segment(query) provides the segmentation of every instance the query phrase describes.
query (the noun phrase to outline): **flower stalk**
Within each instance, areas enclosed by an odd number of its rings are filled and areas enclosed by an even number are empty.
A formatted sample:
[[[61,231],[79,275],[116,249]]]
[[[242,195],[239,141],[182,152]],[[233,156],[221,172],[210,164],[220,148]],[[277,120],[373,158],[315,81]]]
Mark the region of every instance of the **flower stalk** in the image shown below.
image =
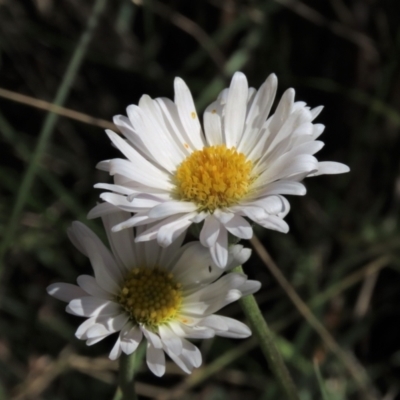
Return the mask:
[[[123,396],[119,397],[123,400],[136,400],[137,398],[134,385],[135,367],[136,352],[131,353],[133,354],[127,355],[123,353],[120,358],[119,375],[119,388],[118,392]]]
[[[281,387],[286,396],[286,400],[299,400],[298,392],[280,354],[275,344],[272,332],[269,328],[253,295],[249,295],[240,299],[239,302],[249,322],[253,333],[256,337],[263,353],[278,383]],[[233,269],[233,272],[244,273],[241,265]]]

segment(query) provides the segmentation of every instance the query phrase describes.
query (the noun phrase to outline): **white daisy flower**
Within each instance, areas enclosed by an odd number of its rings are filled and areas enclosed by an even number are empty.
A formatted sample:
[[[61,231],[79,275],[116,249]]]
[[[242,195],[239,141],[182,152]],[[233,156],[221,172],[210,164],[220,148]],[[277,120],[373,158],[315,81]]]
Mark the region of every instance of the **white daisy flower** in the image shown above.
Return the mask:
[[[204,134],[200,123],[190,91],[182,79],[175,78],[175,102],[165,98],[152,99],[146,95],[141,98],[138,106],[130,105],[127,109],[128,117],[118,115],[113,120],[127,140],[110,131],[106,131],[111,140],[127,159],[113,159],[99,163],[98,167],[114,176],[114,184],[98,184],[94,187],[113,191],[100,194],[105,203],[95,207],[88,215],[92,218],[112,212],[114,205],[135,215],[113,227],[115,231],[134,226],[157,222],[137,236],[136,241],[157,240],[161,247],[168,246],[193,223],[204,222],[200,235],[202,245],[209,248],[214,261],[220,267],[226,267],[228,260],[228,232],[241,239],[252,238],[252,228],[246,218],[266,228],[286,233],[290,229],[283,219],[289,211],[290,205],[282,195],[303,195],[307,192],[300,180],[309,176],[344,173],[350,171],[346,165],[334,162],[319,162],[313,155],[323,147],[324,143],[316,140],[324,130],[324,125],[311,123],[321,111],[322,107],[311,109],[303,102],[294,102],[294,89],[288,89],[283,95],[274,113],[269,116],[277,88],[277,77],[271,74],[258,91],[249,87],[244,73],[236,72],[229,88],[222,91],[215,102],[209,105],[205,111],[203,119]]]
[[[90,346],[116,332],[121,332],[109,356],[112,360],[118,358],[122,352],[130,354],[136,350],[143,337],[147,340],[147,365],[155,375],[162,376],[165,371],[165,352],[186,374],[201,365],[202,359],[199,349],[186,339],[199,339],[210,338],[215,335],[232,338],[245,338],[252,334],[250,329],[244,324],[234,319],[214,314],[218,310],[241,297],[256,292],[260,287],[260,282],[247,280],[245,274],[231,273],[221,276],[224,271],[214,265],[208,251],[197,241],[182,246],[183,234],[169,248],[162,248],[154,242],[135,243],[132,229],[111,233],[111,227],[123,221],[128,217],[127,213],[118,211],[103,218],[112,252],[108,249],[92,231],[80,222],[74,222],[68,233],[73,244],[90,259],[95,276],[82,275],[77,278],[78,286],[66,283],[54,283],[47,288],[49,294],[69,303],[66,309],[68,313],[88,318],[77,328],[76,335]],[[228,262],[234,266],[247,261],[251,251],[238,245],[232,247]]]

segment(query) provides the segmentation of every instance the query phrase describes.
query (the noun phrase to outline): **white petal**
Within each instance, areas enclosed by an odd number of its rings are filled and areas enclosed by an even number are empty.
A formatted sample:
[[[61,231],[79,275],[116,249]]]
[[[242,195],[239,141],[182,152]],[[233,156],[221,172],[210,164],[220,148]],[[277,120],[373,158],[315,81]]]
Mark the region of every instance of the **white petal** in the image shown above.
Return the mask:
[[[243,153],[249,156],[253,148],[260,146],[260,134],[267,134],[262,128],[264,123],[266,120],[273,104],[277,88],[277,79],[275,74],[271,74],[259,89],[248,111],[246,119],[246,128],[241,141],[238,147],[238,151]]]
[[[216,209],[213,215],[224,225],[230,221],[234,216],[234,213],[229,210],[227,211],[219,209]]]
[[[248,280],[239,288],[242,293],[243,297],[244,296],[255,293],[256,292],[261,288],[261,283],[258,281]]]
[[[164,202],[165,200],[162,199],[156,195],[151,194],[147,193],[142,193],[138,195],[137,195],[133,198],[131,202],[133,207],[139,211],[142,209],[145,210],[151,209],[158,206]]]
[[[240,339],[249,337],[251,335],[251,331],[246,325],[239,321],[234,319],[222,316],[218,316],[223,319],[228,328],[227,330],[218,331],[217,330],[216,335],[220,336],[225,337]]]
[[[242,212],[249,218],[253,221],[256,222],[259,220],[267,218],[268,216],[267,212],[262,208],[259,206],[248,206],[246,205],[245,207],[241,207]]]
[[[207,107],[204,113],[204,129],[208,144],[212,146],[214,145],[218,145],[223,143],[222,128],[222,123],[221,119],[222,113],[222,106],[218,100],[214,102]]]
[[[294,181],[282,180],[270,183],[267,185],[262,187],[262,189],[257,189],[256,193],[253,197],[261,197],[278,194],[285,195],[297,195],[302,196],[306,194],[306,188],[302,183]]]
[[[279,131],[288,118],[292,109],[295,93],[294,89],[290,89],[292,88],[286,90],[282,96],[280,101],[272,118],[269,127],[270,132],[271,132],[267,142],[268,145],[272,143]]]
[[[183,126],[178,113],[178,109],[175,103],[171,100],[167,98],[157,98],[155,99],[162,113],[164,119],[164,123],[168,125],[168,129],[176,143],[182,151],[187,157],[195,148],[190,138],[190,132],[186,132]]]
[[[192,218],[196,213],[189,213],[185,215],[182,215],[174,220],[160,227],[157,234],[157,240],[158,244],[162,247],[166,247],[170,245],[175,240],[192,224]]]
[[[152,153],[154,160],[164,168],[171,172],[175,170],[177,165],[181,163],[185,157],[184,153],[173,138],[175,137],[175,131],[170,132],[168,127],[164,122],[163,115],[158,102],[153,100],[147,95],[143,95],[139,102],[139,106],[142,112],[144,127],[145,125],[146,131],[140,136],[146,145],[148,152]]]
[[[210,215],[205,219],[204,224],[199,237],[200,241],[203,246],[208,247],[214,246],[218,238],[220,232],[221,226],[220,222],[212,215]]]
[[[116,225],[112,228],[112,232],[118,232],[124,229],[131,228],[135,226],[139,226],[149,224],[151,224],[155,220],[150,218],[142,212],[138,213],[137,213],[132,217],[123,222]]]
[[[124,330],[121,331],[121,347],[122,351],[126,354],[131,354],[136,350],[142,339],[143,335],[142,331],[140,329],[137,325],[133,327],[132,327],[128,325],[128,329]]]
[[[185,332],[183,329],[183,325],[185,325],[181,323],[176,320],[175,320],[168,323],[169,328],[178,336],[181,337],[185,337]],[[162,347],[165,348],[165,346]]]
[[[279,217],[277,216],[271,215],[263,219],[255,220],[255,222],[267,229],[275,230],[283,233],[287,233],[289,231],[289,227],[287,223]]]
[[[194,367],[199,367],[202,361],[202,357],[200,352],[198,348],[191,343],[184,339],[182,339],[183,343],[183,348],[181,356],[177,356],[173,353],[169,351],[168,347],[165,346],[164,350],[171,358],[183,371],[190,374]]]
[[[181,312],[183,316],[188,317],[186,316],[198,318],[203,316],[210,306],[208,303],[204,302],[195,302],[188,304],[184,304],[184,306],[182,306]]]
[[[282,196],[273,195],[275,196],[269,196],[261,198],[258,199],[250,202],[250,201],[246,204],[243,205],[242,208],[249,206],[252,207],[261,207],[268,214],[275,215],[280,213],[284,210],[285,206],[285,204]],[[240,207],[241,206],[237,206],[238,211]]]
[[[129,144],[118,135],[114,132],[110,130],[105,130],[110,139],[113,143],[128,159],[131,164],[131,169],[137,170],[141,171],[139,172],[140,177],[139,182],[143,183],[147,185],[149,180],[152,181],[154,177],[161,179],[168,179],[168,175],[146,159]],[[112,164],[112,159],[110,162],[110,174],[112,174],[113,167]],[[161,145],[160,148],[164,148]]]
[[[98,162],[95,167],[100,170],[102,171],[109,172],[110,168],[110,160],[105,160]]]
[[[231,303],[236,301],[242,297],[242,293],[239,290],[235,289],[231,289],[225,296],[221,296],[217,299],[214,299],[214,300],[207,309],[205,313],[201,314],[204,315],[209,315],[214,313],[218,311],[222,308]]]
[[[167,270],[172,270],[173,266],[179,258],[182,253],[182,244],[186,236],[186,231],[185,231],[175,239],[168,247],[164,248],[160,248],[159,255],[157,261],[158,265],[163,265]],[[149,244],[152,242],[148,242]]]
[[[157,349],[149,342],[148,341],[147,347],[146,358],[147,364],[149,368],[156,376],[160,377],[164,375],[165,371],[165,355],[163,350],[161,349]]]
[[[227,268],[232,268],[237,266],[239,265],[243,265],[250,258],[252,251],[251,249],[247,248],[245,248],[241,245],[231,245],[229,248],[229,255],[232,259],[229,264]]]
[[[88,339],[102,336],[116,332],[121,330],[128,321],[129,317],[126,313],[122,313],[112,317],[111,316],[100,323],[97,323],[87,330],[86,335]]]
[[[314,120],[322,111],[324,107],[325,106],[320,106],[316,107],[311,110],[310,111],[312,115],[312,119]]]
[[[120,185],[103,183],[98,183],[94,185],[94,188],[107,190],[120,194],[127,195],[131,195],[131,194],[136,192],[136,191],[128,187]]]
[[[69,302],[74,299],[87,296],[89,294],[83,290],[79,287],[75,285],[66,283],[55,283],[48,286],[46,290],[48,294],[62,301]]]
[[[101,312],[101,315],[116,315],[120,314],[121,309],[119,304],[109,301],[103,299],[99,299],[94,297],[83,297],[76,299],[72,300],[67,307],[67,311],[75,315],[89,317],[98,316]]]
[[[195,215],[191,220],[194,223],[199,223],[203,221],[205,219],[210,215],[209,213],[205,211],[201,211],[201,212]]]
[[[162,343],[160,338],[158,335],[142,326],[140,326],[140,328],[147,340],[153,346],[158,349],[161,349],[162,347]]]
[[[191,93],[184,81],[180,78],[175,78],[174,85],[175,93],[175,97],[174,99],[177,106],[180,119],[184,128],[191,135],[189,135],[195,149],[199,149],[203,148],[204,144],[203,134],[201,128],[196,110]]]
[[[197,206],[192,202],[176,201],[168,201],[170,202],[165,202],[154,207],[148,212],[149,217],[157,219],[169,217],[169,216],[181,213],[193,212],[197,210]]]
[[[203,246],[198,242],[193,242],[188,244],[178,261],[175,264],[171,271],[174,275],[176,280],[183,284],[185,290],[202,284],[206,284],[214,281],[224,272],[219,268],[211,266],[211,257],[209,252],[205,250]]]
[[[292,159],[281,159],[275,162],[264,172],[258,177],[256,185],[260,182],[263,184],[269,183],[275,181],[279,179],[285,179],[287,180],[293,176],[302,173],[310,173],[316,171],[318,168],[318,162],[314,156],[308,155],[302,155],[297,156]]]
[[[267,142],[266,155],[262,158],[262,162],[266,158],[276,157],[277,147],[281,149],[277,154],[282,154],[282,148],[286,149],[294,133],[298,127],[311,121],[311,116],[308,110],[303,108],[291,113],[281,126],[274,136],[271,134]],[[274,123],[272,119],[271,124]],[[270,124],[270,129],[272,129]]]
[[[188,341],[184,339],[182,339],[183,347],[182,351],[182,355],[186,360],[186,362],[193,366],[193,367],[199,368],[202,362],[202,357],[201,353],[197,347]]]
[[[256,95],[257,91],[254,87],[249,87],[248,90],[247,107],[249,108],[253,102]]]
[[[222,101],[221,102],[224,106],[226,103],[227,98],[228,96],[229,90],[230,89],[226,88],[222,90],[219,94],[217,98],[217,99]]]
[[[175,355],[166,345],[163,348],[164,350],[168,355],[178,366],[180,368],[186,373],[189,374],[191,373],[193,368],[191,365],[187,365],[186,362],[186,361],[182,355],[179,356]]]
[[[128,117],[121,115],[115,115],[113,119],[114,124],[118,127],[120,131],[129,141],[137,149],[143,154],[146,154],[146,148],[137,131],[134,129],[132,124]]]
[[[292,141],[291,139],[292,144],[296,143],[300,143],[296,141],[301,138],[302,140],[307,141],[313,140],[312,137],[314,126],[311,122],[307,122],[298,126],[293,132],[291,136],[292,136]]]
[[[105,215],[116,212],[117,211],[116,207],[111,204],[110,204],[106,202],[98,204],[90,210],[87,216],[88,219],[92,219]]]
[[[111,253],[97,236],[94,232],[85,225],[78,221],[74,221],[71,226],[67,231],[68,237],[78,250],[88,257],[88,252],[84,244],[86,238],[90,238],[95,245],[99,254],[103,259],[105,263],[109,266],[115,265],[115,261]],[[113,212],[115,212],[117,208],[113,207]]]
[[[137,265],[137,259],[135,255],[135,250],[136,250],[134,241],[133,230],[129,229],[125,229],[117,232],[112,232],[113,227],[125,221],[131,217],[131,213],[124,212],[119,210],[118,212],[108,215],[102,217],[103,222],[112,251],[119,267],[123,275],[132,268],[133,265]]]
[[[96,317],[91,317],[86,320],[81,324],[80,324],[75,333],[75,335],[78,339],[85,340],[87,339],[86,333],[92,326],[96,324]]]
[[[164,244],[168,246],[167,242],[172,243],[173,239],[178,237],[184,230],[192,224],[191,218],[196,214],[193,213],[186,214],[180,214],[169,217],[154,225],[137,235],[135,241],[140,242],[156,239],[156,238],[161,241],[160,245]]]
[[[236,215],[230,220],[230,221],[224,224],[225,228],[233,235],[239,238],[244,239],[249,239],[253,236],[253,231],[251,226],[243,217]]]
[[[320,137],[320,135],[324,132],[325,128],[325,125],[321,124],[313,124],[313,129],[312,133],[310,137],[310,140],[315,140]]]
[[[217,266],[221,268],[225,268],[227,264],[228,260],[228,235],[227,230],[223,227],[221,227],[219,233],[218,238],[215,244],[210,247],[210,253],[213,259]]]
[[[197,325],[192,327],[184,324],[180,324],[180,327],[184,334],[179,336],[192,339],[206,339],[211,338],[215,336],[215,334],[214,330],[203,326],[197,326]]]
[[[350,168],[346,165],[341,163],[335,162],[319,162],[318,165],[318,171],[310,176],[316,176],[326,174],[337,174],[346,173],[350,171]]]
[[[83,239],[83,244],[86,250],[95,274],[96,280],[99,285],[106,291],[112,294],[116,294],[120,288],[120,282],[122,282],[123,278],[120,271],[115,262],[107,264],[99,252],[99,248],[94,241],[90,238],[87,237]]]
[[[100,198],[108,203],[109,203],[115,208],[128,212],[135,212],[140,211],[129,201],[127,197],[116,193],[114,193],[105,192],[100,194]]]
[[[156,169],[157,173],[147,168],[146,165],[140,166],[140,164],[136,166],[130,161],[123,159],[116,158],[110,161],[110,175],[118,174],[123,176],[127,178],[138,185],[142,185],[164,190],[169,191],[173,190],[174,186],[170,182],[169,175],[163,172],[159,169]]]
[[[142,243],[138,243],[137,246],[142,248],[142,265],[150,268],[154,268],[155,266],[160,265],[159,260],[160,254],[162,250],[162,249],[156,242],[152,241],[147,241],[149,242]]]
[[[146,108],[146,101],[153,101],[146,95],[139,100],[139,106],[131,105],[127,107],[127,114],[132,124],[137,131],[144,146],[144,156],[149,159],[155,164],[157,163],[162,169],[170,172],[174,170],[176,166],[176,164],[173,159],[174,150],[168,140],[169,135],[166,129],[161,128],[153,121],[158,117]]]
[[[239,143],[243,133],[246,114],[248,90],[247,80],[244,74],[240,72],[236,72],[233,77],[230,86],[226,105],[225,109],[224,128],[225,141],[228,148],[237,147]]]
[[[100,287],[97,283],[95,278],[91,276],[87,275],[81,275],[77,278],[77,282],[80,287],[87,293],[94,297],[101,298],[99,299],[111,300],[111,295]]]
[[[285,156],[293,157],[299,154],[307,154],[314,155],[324,147],[324,143],[321,141],[312,141],[310,142],[301,144],[286,154]]]
[[[170,350],[172,352],[177,355],[180,355],[182,351],[182,342],[180,338],[166,325],[161,325],[158,329],[161,339],[163,343],[163,346],[167,346]]]
[[[185,307],[193,302],[205,301],[211,304],[214,300],[220,298],[224,299],[227,293],[232,289],[238,288],[245,283],[247,279],[246,275],[237,273],[229,273],[221,278],[215,282],[185,297],[183,307]]]
[[[283,208],[277,215],[278,217],[283,218],[289,213],[290,209],[290,204],[288,200],[284,197],[283,196],[279,196],[283,204]]]
[[[110,335],[107,335],[109,334],[102,336],[101,336],[94,338],[89,339],[86,341],[86,345],[89,346],[91,346],[101,341]]]
[[[111,351],[109,355],[109,357],[111,360],[115,360],[119,358],[121,354],[121,344],[120,335],[119,335],[117,340]]]
[[[201,319],[199,323],[202,326],[208,327],[213,329],[215,331],[227,331],[228,329],[228,325],[225,321],[224,317],[222,316],[213,314]]]
[[[118,127],[120,131],[129,141],[133,146],[143,154],[147,154],[147,149],[142,140],[138,132],[133,126],[131,122],[128,117],[121,115],[115,115],[113,119],[114,124]]]

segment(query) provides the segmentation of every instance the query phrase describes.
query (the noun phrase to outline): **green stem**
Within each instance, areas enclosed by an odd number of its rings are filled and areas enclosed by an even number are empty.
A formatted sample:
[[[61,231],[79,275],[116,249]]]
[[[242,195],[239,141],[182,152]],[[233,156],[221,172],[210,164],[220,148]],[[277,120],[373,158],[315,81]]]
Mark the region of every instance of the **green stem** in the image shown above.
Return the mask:
[[[134,385],[135,365],[136,351],[130,355],[121,354],[120,360],[119,373],[119,386],[117,392],[114,397],[114,400],[136,400],[137,398]]]
[[[239,301],[244,312],[248,319],[253,332],[257,339],[271,370],[286,396],[285,399],[290,400],[299,400],[298,392],[278,350],[274,342],[273,334],[270,330],[263,316],[253,295],[249,295],[240,299]],[[233,269],[233,272],[243,273],[242,265]]]

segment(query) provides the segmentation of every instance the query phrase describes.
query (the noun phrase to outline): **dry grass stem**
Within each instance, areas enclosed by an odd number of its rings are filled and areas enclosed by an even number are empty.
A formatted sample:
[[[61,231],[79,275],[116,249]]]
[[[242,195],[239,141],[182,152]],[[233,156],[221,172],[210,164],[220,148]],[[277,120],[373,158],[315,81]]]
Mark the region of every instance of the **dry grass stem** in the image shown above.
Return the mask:
[[[117,130],[116,126],[112,123],[108,121],[98,118],[76,111],[69,109],[64,107],[58,106],[49,102],[25,95],[1,88],[0,89],[0,97],[16,102],[47,111],[48,112],[52,112],[65,117],[78,121],[91,125],[97,126],[104,129],[108,129]]]
[[[354,315],[356,319],[360,319],[365,316],[369,308],[375,286],[379,275],[379,271],[377,271],[365,277],[364,281],[357,300],[354,310]]]
[[[255,235],[250,241],[256,252],[283,289],[292,302],[300,313],[318,334],[327,347],[331,351],[336,355],[350,373],[366,400],[378,400],[376,392],[371,386],[367,375],[364,369],[356,360],[354,356],[342,349],[330,333],[315,316],[307,305],[300,297],[292,286],[282,273],[258,238]],[[390,260],[387,257],[386,263]]]

